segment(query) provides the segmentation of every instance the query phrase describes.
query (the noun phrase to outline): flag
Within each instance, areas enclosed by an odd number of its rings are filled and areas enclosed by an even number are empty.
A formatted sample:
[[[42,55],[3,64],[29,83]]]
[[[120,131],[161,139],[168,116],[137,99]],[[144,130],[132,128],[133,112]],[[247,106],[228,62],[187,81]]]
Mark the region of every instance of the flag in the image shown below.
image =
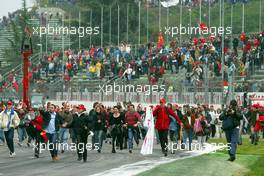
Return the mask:
[[[161,49],[163,45],[164,40],[161,32],[159,32],[158,40],[157,47],[159,49]]]
[[[167,8],[173,6],[177,6],[175,5],[179,4],[179,0],[165,0],[167,1],[160,2],[163,7]]]
[[[144,127],[148,128],[147,133],[143,142],[141,150],[140,154],[141,153],[143,155],[148,155],[153,153],[154,133],[155,135],[154,122],[153,113],[151,107],[147,107],[146,111],[146,115],[144,123],[143,122]]]
[[[202,31],[207,31],[208,29],[208,28],[205,23],[201,23],[200,22],[199,27]]]

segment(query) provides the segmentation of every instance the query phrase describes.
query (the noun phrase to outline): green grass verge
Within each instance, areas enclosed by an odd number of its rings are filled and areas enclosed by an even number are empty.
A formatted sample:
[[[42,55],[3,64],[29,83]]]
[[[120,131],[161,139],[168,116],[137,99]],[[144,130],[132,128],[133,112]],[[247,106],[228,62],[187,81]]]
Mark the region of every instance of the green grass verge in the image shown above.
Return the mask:
[[[258,146],[251,145],[249,139],[244,137],[243,141],[243,145],[239,146],[237,152],[237,160],[233,163],[226,161],[228,156],[226,151],[218,151],[215,153],[206,154],[201,156],[180,160],[167,164],[161,165],[151,170],[142,173],[140,176],[172,176],[176,175],[189,176],[202,176],[206,175],[211,176],[264,176],[264,142],[260,142]],[[208,142],[215,143],[225,143],[225,139],[213,139]]]

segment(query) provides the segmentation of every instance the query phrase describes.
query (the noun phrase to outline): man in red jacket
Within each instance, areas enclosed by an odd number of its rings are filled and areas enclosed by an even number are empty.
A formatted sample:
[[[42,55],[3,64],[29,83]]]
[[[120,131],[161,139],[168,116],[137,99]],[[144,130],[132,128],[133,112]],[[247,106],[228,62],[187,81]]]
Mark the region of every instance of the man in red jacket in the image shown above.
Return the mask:
[[[156,107],[153,112],[153,116],[157,118],[156,121],[155,128],[158,130],[159,138],[161,145],[162,151],[164,154],[164,156],[167,156],[168,150],[168,146],[167,148],[168,142],[168,133],[170,118],[169,120],[169,115],[170,115],[175,118],[178,123],[182,126],[183,125],[181,121],[177,115],[173,112],[173,110],[167,107],[166,106],[166,100],[163,98],[161,98],[160,101],[160,105],[156,106]]]

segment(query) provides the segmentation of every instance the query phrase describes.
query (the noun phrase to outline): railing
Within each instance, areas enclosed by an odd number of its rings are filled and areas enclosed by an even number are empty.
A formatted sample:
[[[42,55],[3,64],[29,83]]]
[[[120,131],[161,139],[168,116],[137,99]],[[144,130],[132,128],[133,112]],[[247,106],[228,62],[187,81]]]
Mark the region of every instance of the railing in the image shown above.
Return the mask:
[[[209,93],[209,102],[205,102],[205,92],[196,92],[196,96],[194,92],[187,92],[183,93],[175,92],[171,93],[153,92],[152,93],[144,92],[137,93],[133,92],[115,92],[111,93],[93,92],[57,92],[56,97],[51,100],[58,101],[78,101],[97,102],[95,101],[104,102],[117,102],[130,101],[134,103],[138,103],[159,104],[160,97],[166,97],[167,102],[181,104],[188,104],[192,105],[200,103],[201,104],[213,104],[222,105],[222,92],[217,92]],[[236,92],[234,96],[240,106],[243,104],[243,92]],[[264,94],[262,91],[261,93],[249,93],[248,96],[254,95],[263,98]]]
[[[7,87],[3,90],[1,91],[3,91],[0,95],[0,97],[5,98],[5,99],[12,98],[12,99],[17,98],[19,99],[19,94],[11,87],[13,86],[12,82],[9,81],[9,75],[12,73],[16,75],[16,83],[17,81],[18,85],[22,85],[23,78],[22,80],[23,74],[23,65],[22,63],[20,64],[14,68],[3,75],[3,81],[7,81],[9,83]],[[30,57],[30,61],[33,65],[34,64],[39,61],[39,53],[35,54]]]

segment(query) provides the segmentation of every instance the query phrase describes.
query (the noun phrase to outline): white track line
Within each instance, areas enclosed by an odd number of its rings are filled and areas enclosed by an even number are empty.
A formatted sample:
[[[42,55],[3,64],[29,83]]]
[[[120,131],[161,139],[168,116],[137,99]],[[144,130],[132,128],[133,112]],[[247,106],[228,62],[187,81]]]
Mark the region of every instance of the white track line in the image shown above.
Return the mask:
[[[178,160],[189,158],[205,154],[213,152],[222,148],[223,147],[219,147],[207,144],[205,149],[200,151],[189,151],[183,152],[191,155],[180,157],[176,155],[176,158],[174,159],[163,157],[160,158],[155,160],[145,160],[137,162],[130,164],[123,165],[117,168],[110,169],[103,172],[92,175],[93,176],[124,176],[122,175],[129,176],[133,176],[145,171],[152,169],[158,166],[159,165],[169,163]]]

